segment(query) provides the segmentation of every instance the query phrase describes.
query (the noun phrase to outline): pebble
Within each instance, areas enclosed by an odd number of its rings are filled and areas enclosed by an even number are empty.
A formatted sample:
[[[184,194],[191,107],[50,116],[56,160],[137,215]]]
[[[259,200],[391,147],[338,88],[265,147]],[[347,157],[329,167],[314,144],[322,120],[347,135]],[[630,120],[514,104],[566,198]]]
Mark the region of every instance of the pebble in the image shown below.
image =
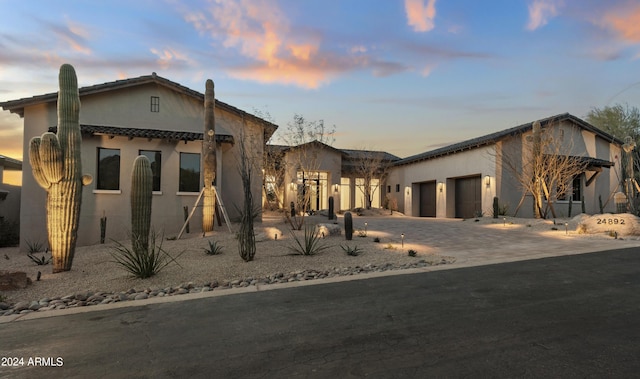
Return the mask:
[[[168,287],[164,288],[156,287],[137,290],[132,288],[127,291],[114,293],[96,292],[81,292],[63,297],[45,298],[34,301],[21,301],[11,305],[0,301],[0,316],[30,313],[36,311],[41,312],[56,309],[65,309],[71,307],[79,307],[113,303],[123,301],[132,301],[150,298],[221,290],[261,285],[321,279],[342,276],[356,275],[361,273],[378,272],[416,268],[452,263],[454,261],[445,259],[435,262],[428,262],[422,259],[415,262],[401,265],[388,263],[379,266],[371,264],[361,266],[342,268],[334,267],[326,271],[310,270],[297,271],[288,273],[278,272],[268,276],[260,278],[251,277],[221,282],[214,280],[199,286],[191,282],[181,284],[177,287]]]

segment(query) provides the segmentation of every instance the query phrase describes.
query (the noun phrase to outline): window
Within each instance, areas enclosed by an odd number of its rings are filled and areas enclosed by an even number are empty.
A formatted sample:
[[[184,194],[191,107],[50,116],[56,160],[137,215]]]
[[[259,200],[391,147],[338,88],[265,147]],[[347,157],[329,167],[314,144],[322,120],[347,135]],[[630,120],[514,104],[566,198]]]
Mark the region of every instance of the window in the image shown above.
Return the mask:
[[[150,102],[151,109],[150,107],[151,112],[159,112],[159,97],[155,96],[151,96],[151,104]]]
[[[180,153],[180,161],[179,184],[179,192],[200,192],[200,154],[194,153]]]
[[[161,151],[141,150],[140,149],[139,154],[145,156],[149,159],[153,176],[153,191],[161,191],[161,185],[160,187],[161,179]]]
[[[396,192],[400,192],[400,184],[396,184]]]
[[[98,176],[97,178],[96,189],[101,190],[119,190],[120,162],[120,150],[118,149],[98,148],[97,170]]]
[[[581,175],[577,175],[573,180],[572,185],[572,191],[573,189],[572,196],[572,200],[574,201],[578,201],[578,202],[582,200],[581,189]]]

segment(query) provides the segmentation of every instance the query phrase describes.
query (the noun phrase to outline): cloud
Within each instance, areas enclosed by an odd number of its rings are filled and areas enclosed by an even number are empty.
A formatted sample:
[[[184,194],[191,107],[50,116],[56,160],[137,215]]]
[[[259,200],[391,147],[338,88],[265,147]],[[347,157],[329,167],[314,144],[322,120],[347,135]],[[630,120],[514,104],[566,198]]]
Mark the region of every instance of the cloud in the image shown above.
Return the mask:
[[[173,67],[183,67],[191,65],[191,62],[187,55],[176,50],[171,48],[167,48],[160,50],[151,47],[150,52],[158,57],[157,63],[161,68],[166,69]]]
[[[323,45],[323,34],[315,30],[293,27],[288,19],[275,2],[262,0],[216,0],[208,10],[183,11],[185,20],[201,33],[212,38],[214,47],[221,42],[222,46],[240,55],[227,60],[226,69],[230,76],[240,79],[256,81],[262,83],[273,83],[297,86],[312,89],[317,88],[344,73],[359,70],[370,69],[375,76],[384,76],[407,70],[403,64],[381,60],[371,55],[365,45],[351,45],[340,48],[330,49]]]
[[[622,8],[605,13],[603,20],[603,24],[610,29],[621,39],[627,42],[634,43],[640,43],[640,5],[636,5],[635,7],[630,7]]]
[[[421,0],[405,0],[405,13],[406,11],[408,25],[412,27],[415,32],[427,32],[431,30],[435,27],[434,21],[436,14],[436,10],[435,6],[436,0],[427,0],[426,4]]]
[[[55,36],[58,41],[63,42],[64,45],[68,47],[73,51],[88,55],[92,52],[88,45],[88,39],[90,35],[87,28],[79,23],[69,21],[65,24],[55,23],[43,20],[39,20],[41,24]]]
[[[197,31],[206,33],[215,39],[221,40],[224,47],[238,49],[240,53],[249,63],[230,66],[230,74],[238,78],[270,83],[294,84],[302,87],[315,88],[328,79],[328,74],[322,64],[316,64],[320,45],[319,37],[307,35],[297,35],[291,32],[288,20],[276,4],[260,0],[217,0],[207,12],[187,12],[184,19],[193,25]]]
[[[547,24],[550,18],[556,17],[559,13],[559,9],[563,4],[562,0],[534,0],[528,5],[529,17],[529,21],[526,28],[531,31],[535,30]]]

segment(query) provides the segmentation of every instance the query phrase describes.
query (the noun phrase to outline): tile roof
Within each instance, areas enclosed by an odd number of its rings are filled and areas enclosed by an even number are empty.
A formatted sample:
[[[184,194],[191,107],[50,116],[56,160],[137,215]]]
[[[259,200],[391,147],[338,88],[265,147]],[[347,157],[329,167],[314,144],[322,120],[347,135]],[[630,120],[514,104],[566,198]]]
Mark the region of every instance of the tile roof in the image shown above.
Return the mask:
[[[84,96],[119,89],[153,83],[167,87],[177,92],[196,99],[204,104],[204,94],[159,76],[155,72],[149,75],[98,84],[79,88],[79,96]],[[24,118],[24,107],[37,104],[57,101],[57,92],[20,99],[0,102],[0,107]],[[265,141],[271,137],[279,126],[254,115],[241,110],[217,99],[215,101],[216,107],[237,115],[241,117],[245,117],[264,126],[265,130]]]
[[[395,162],[394,165],[403,165],[439,157],[492,144],[504,138],[521,134],[531,130],[534,122],[531,122],[476,138],[464,141],[430,151],[414,155]],[[551,123],[566,121],[570,121],[576,124],[583,129],[590,131],[608,141],[621,145],[625,142],[603,131],[581,119],[568,113],[564,113],[554,116],[548,117],[544,119],[538,120],[543,128]]]
[[[357,159],[363,156],[377,157],[378,154],[383,154],[383,161],[396,161],[401,159],[394,155],[387,152],[381,151],[358,150],[356,149],[347,149],[335,148],[331,146],[321,143],[317,141],[313,141],[306,144],[295,146],[268,144],[267,147],[273,151],[285,152],[285,151],[305,145],[310,144],[316,143],[322,145],[322,147],[329,148],[334,151],[340,152],[346,160],[350,160]]]
[[[203,140],[203,133],[196,132],[174,131],[151,129],[117,127],[113,126],[91,125],[81,124],[81,133],[85,134],[96,135],[121,136],[129,137],[130,139],[135,138],[160,139],[182,141],[192,141]],[[234,143],[234,139],[232,135],[218,133],[215,140],[220,143]],[[57,132],[57,126],[49,128],[48,132]]]

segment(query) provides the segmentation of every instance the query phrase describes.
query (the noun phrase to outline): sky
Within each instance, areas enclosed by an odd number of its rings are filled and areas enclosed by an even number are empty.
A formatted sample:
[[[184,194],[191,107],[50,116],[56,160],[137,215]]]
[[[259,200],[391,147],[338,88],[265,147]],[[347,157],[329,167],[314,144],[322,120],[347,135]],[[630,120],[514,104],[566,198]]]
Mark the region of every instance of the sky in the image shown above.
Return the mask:
[[[76,1],[0,0],[0,101],[13,100],[57,91],[57,73],[62,62],[74,65],[81,87],[154,73],[203,93],[206,79],[214,79],[217,99],[246,111],[266,115],[284,131],[296,113],[311,121],[323,120],[328,129],[335,127],[335,148],[383,150],[404,157],[565,112],[584,118],[590,109],[618,103],[640,107],[640,0],[194,0]],[[0,154],[23,160],[21,118],[6,111],[0,111]]]

